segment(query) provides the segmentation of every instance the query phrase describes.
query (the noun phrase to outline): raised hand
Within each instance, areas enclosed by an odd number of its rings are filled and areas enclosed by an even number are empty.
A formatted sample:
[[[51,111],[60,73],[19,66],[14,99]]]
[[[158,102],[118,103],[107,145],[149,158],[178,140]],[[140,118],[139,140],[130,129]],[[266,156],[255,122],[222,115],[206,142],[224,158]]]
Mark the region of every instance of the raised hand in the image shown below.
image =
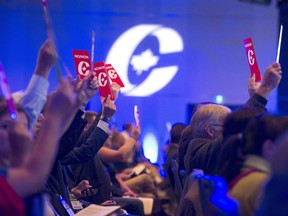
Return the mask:
[[[280,64],[275,62],[268,67],[265,72],[264,77],[260,86],[256,91],[256,93],[266,98],[268,97],[272,90],[274,90],[278,85],[279,84],[282,77],[281,65]]]
[[[133,129],[131,137],[135,138],[137,140],[141,133],[141,129],[140,126],[137,126]]]
[[[120,86],[116,83],[112,83],[111,85],[112,91],[114,98],[114,100],[115,102],[119,94],[120,90]]]
[[[82,81],[78,80],[79,83],[83,82],[84,101],[84,102],[88,102],[98,91],[99,89],[99,85],[97,77],[95,76],[94,77],[91,71],[84,81]]]
[[[248,92],[250,97],[255,93],[260,86],[262,84],[259,82],[255,82],[255,74],[254,74],[249,78],[248,83]]]
[[[48,78],[49,72],[51,68],[56,62],[58,55],[55,46],[54,42],[50,39],[47,39],[42,45],[39,50],[38,55],[36,68],[35,73],[43,76],[46,78]]]
[[[47,178],[53,164],[53,160],[57,151],[57,144],[60,138],[69,126],[73,119],[83,98],[82,86],[77,87],[70,76],[66,79],[60,79],[60,86],[59,90],[52,94],[47,103],[45,111],[46,118],[35,140],[35,145],[30,157],[27,159],[27,163],[22,164],[22,166],[12,169],[8,169],[7,180],[9,183],[22,198],[36,191],[43,186],[43,183]],[[11,143],[16,138],[15,143],[19,138],[12,136],[11,139]]]
[[[114,103],[110,98],[110,95],[108,95],[108,96],[104,102],[103,101],[102,108],[102,115],[106,117],[111,118],[114,114],[116,111],[116,107]]]

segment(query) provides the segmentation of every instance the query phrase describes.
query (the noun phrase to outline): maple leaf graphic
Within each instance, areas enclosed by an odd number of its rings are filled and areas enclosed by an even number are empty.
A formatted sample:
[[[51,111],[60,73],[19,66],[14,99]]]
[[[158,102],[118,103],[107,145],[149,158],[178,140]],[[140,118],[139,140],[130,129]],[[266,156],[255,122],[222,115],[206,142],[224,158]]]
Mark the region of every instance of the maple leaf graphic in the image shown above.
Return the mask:
[[[144,51],[139,55],[136,55],[132,56],[130,64],[132,65],[134,70],[136,71],[137,75],[141,75],[143,71],[148,71],[150,67],[151,67],[157,64],[159,57],[158,56],[154,56],[151,50],[149,49],[148,49]]]

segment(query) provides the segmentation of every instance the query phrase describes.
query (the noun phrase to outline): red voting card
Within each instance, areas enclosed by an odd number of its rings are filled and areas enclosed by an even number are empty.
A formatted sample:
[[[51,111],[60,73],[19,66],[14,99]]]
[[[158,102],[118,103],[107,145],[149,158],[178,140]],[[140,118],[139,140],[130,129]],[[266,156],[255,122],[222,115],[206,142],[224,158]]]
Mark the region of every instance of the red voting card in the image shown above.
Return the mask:
[[[112,83],[116,83],[117,84],[121,87],[124,87],[124,85],[120,77],[116,71],[111,64],[105,64],[106,70]]]
[[[78,76],[81,80],[83,80],[89,75],[90,69],[90,59],[88,51],[82,50],[73,50],[72,52],[75,66],[76,70],[76,72]]]
[[[247,57],[249,66],[250,67],[251,77],[254,73],[255,75],[255,81],[257,82],[261,81],[261,74],[257,63],[256,56],[253,45],[252,40],[251,38],[248,38],[243,41],[246,52]]]
[[[97,77],[99,85],[99,90],[100,96],[104,97],[105,99],[110,94],[111,101],[112,100],[114,100],[114,98],[111,87],[110,82],[110,81],[107,71],[106,73],[105,63],[103,62],[96,62],[98,63],[94,63],[93,67]]]

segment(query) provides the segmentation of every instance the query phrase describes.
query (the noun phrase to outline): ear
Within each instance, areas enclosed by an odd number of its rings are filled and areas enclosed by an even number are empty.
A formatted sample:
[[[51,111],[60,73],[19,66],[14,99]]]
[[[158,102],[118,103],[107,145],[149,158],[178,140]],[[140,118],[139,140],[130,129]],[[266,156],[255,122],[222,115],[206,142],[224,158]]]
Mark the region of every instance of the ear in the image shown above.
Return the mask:
[[[269,140],[265,140],[262,146],[262,156],[266,159],[270,159],[270,158],[272,154],[275,150],[275,146],[273,142],[274,141]]]
[[[208,138],[214,138],[214,132],[215,132],[213,127],[211,125],[207,124],[206,126],[205,124],[204,130],[208,136]]]

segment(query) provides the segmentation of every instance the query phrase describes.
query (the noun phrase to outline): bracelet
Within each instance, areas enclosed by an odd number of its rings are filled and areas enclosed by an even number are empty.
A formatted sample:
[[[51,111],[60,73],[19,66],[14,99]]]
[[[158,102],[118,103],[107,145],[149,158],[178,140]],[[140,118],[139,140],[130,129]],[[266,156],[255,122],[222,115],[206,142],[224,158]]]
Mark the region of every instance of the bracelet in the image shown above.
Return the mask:
[[[109,123],[110,122],[110,118],[106,116],[101,115],[100,118],[100,120],[105,121],[103,122]]]

